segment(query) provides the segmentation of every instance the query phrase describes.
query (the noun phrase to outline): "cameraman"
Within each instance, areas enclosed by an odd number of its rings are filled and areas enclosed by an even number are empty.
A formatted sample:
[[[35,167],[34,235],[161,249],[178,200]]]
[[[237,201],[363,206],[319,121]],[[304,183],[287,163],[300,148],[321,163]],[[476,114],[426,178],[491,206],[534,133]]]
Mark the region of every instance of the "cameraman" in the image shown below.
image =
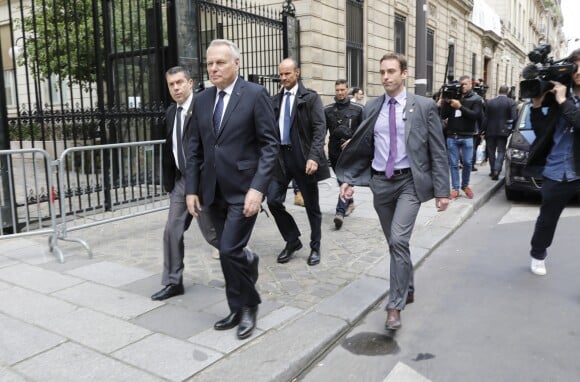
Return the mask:
[[[442,120],[447,119],[447,126],[446,131],[448,155],[451,176],[452,188],[450,199],[456,199],[459,195],[460,178],[459,177],[459,162],[460,154],[463,159],[463,167],[461,181],[461,188],[469,199],[473,198],[474,194],[469,186],[469,182],[472,169],[473,147],[474,142],[473,138],[476,133],[477,123],[482,116],[483,101],[481,97],[472,91],[472,84],[471,77],[465,75],[458,78],[461,85],[459,99],[440,98],[438,102]]]
[[[536,139],[530,151],[527,166],[539,166],[543,167],[542,203],[531,241],[531,271],[537,275],[546,275],[546,269],[544,260],[547,256],[547,248],[551,245],[560,215],[566,205],[580,190],[580,49],[576,49],[568,58],[568,62],[576,64],[576,70],[572,75],[571,91],[562,83],[555,81],[551,81],[554,87],[539,97],[532,99],[532,107],[530,117],[532,127],[536,135]]]

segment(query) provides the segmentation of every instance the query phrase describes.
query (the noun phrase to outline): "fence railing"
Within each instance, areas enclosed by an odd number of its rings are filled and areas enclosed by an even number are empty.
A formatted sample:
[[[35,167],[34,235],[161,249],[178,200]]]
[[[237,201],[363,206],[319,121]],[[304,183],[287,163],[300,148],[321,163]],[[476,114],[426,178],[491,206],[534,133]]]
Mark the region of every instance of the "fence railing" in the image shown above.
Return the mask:
[[[49,234],[49,250],[63,263],[64,257],[62,250],[58,245],[59,240],[76,242],[86,248],[89,258],[93,256],[90,247],[82,238],[69,236],[69,232],[158,211],[168,208],[168,200],[162,185],[163,170],[161,161],[163,140],[78,147],[65,149],[58,159],[53,161],[45,150],[37,149],[7,150],[0,151],[0,223],[2,228],[0,238],[42,234]]]

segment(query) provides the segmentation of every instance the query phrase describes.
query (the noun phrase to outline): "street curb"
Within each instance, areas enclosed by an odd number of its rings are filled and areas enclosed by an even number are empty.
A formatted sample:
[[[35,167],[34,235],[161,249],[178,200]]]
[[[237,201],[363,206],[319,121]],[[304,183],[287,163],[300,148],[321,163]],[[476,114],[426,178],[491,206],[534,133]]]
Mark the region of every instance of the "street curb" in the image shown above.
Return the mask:
[[[251,343],[241,352],[219,361],[192,378],[196,380],[212,380],[206,378],[224,377],[226,371],[237,365],[244,365],[244,371],[251,373],[253,381],[293,381],[302,375],[335,344],[347,334],[349,330],[357,325],[364,316],[386,297],[389,291],[387,279],[369,274],[377,267],[384,266],[381,262],[334,294],[278,328],[265,333],[256,341]],[[439,237],[431,248],[426,249],[417,257],[413,257],[413,263],[416,268],[437,248],[496,193],[505,184],[502,178],[483,193],[479,194],[474,202],[454,207],[464,210],[459,214],[460,218]],[[284,337],[291,338],[295,336],[292,332],[297,330],[300,335],[311,331],[312,327],[296,325],[300,322],[306,322],[313,314],[320,320],[324,318],[334,323],[334,330],[330,333],[312,332],[318,341],[304,343],[300,349],[294,349],[279,339]],[[256,351],[270,355],[265,358],[257,356]],[[282,367],[276,357],[282,357],[286,367]],[[260,373],[252,372],[253,368],[260,369]],[[384,288],[379,286],[386,282]]]

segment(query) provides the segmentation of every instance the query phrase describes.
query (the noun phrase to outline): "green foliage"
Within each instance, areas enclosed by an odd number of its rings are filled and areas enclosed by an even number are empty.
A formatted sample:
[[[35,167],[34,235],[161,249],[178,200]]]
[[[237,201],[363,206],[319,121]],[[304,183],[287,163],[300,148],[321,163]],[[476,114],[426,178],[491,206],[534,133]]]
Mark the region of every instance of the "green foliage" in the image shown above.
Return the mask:
[[[92,0],[53,0],[46,2],[38,1],[28,16],[22,20],[22,25],[25,32],[25,52],[18,57],[20,65],[27,64],[37,77],[46,78],[54,75],[85,88],[92,82],[96,80],[96,67],[104,63],[96,63],[96,57],[93,18]],[[102,50],[102,46],[97,47]]]

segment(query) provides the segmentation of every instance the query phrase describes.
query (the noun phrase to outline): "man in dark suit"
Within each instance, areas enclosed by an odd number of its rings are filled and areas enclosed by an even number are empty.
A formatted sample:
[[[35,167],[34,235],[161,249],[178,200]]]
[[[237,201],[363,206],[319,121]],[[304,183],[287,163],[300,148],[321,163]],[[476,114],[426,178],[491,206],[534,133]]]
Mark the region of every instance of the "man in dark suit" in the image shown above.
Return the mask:
[[[187,148],[186,199],[189,212],[196,218],[200,212],[207,209],[214,224],[219,244],[221,266],[225,280],[226,295],[230,311],[228,316],[214,324],[215,330],[225,330],[238,326],[237,335],[240,339],[250,337],[256,324],[257,310],[261,300],[255,286],[258,276],[258,256],[246,248],[278,157],[279,139],[270,98],[264,87],[246,81],[238,76],[240,56],[237,46],[228,40],[213,40],[207,50],[207,68],[210,81],[215,85],[198,94],[192,114],[192,121]]]
[[[345,199],[352,197],[353,193],[352,185],[370,186],[374,199],[374,205],[389,247],[390,259],[390,291],[387,306],[387,317],[385,327],[391,331],[401,328],[400,311],[404,309],[405,305],[414,301],[413,267],[410,255],[409,241],[421,203],[435,197],[437,210],[442,211],[447,208],[449,201],[449,170],[444,138],[436,104],[433,100],[406,92],[404,83],[408,73],[406,58],[399,54],[385,54],[380,61],[380,75],[386,94],[367,102],[363,115],[363,121],[340,156],[336,169],[337,178],[341,184],[341,196]]]
[[[506,84],[500,87],[498,96],[488,101],[486,105],[483,126],[486,138],[486,147],[488,154],[490,169],[490,175],[493,180],[498,180],[502,169],[505,155],[507,140],[514,122],[517,117],[517,106],[513,99],[507,96],[509,89]],[[508,125],[508,120],[511,125],[509,131],[503,128]]]
[[[194,104],[193,81],[188,70],[177,65],[166,72],[166,80],[171,97],[176,103],[169,106],[166,112],[166,141],[164,146],[162,159],[163,167],[163,183],[166,191],[170,193],[170,200],[168,218],[165,226],[163,239],[164,251],[164,262],[162,282],[165,287],[151,296],[152,300],[164,300],[184,293],[183,281],[184,233],[189,228],[192,218],[187,209],[185,201],[185,180],[184,176],[185,160],[183,146],[188,129],[189,116]],[[213,246],[218,246],[215,231],[208,215],[204,213],[198,220],[201,232],[207,242]]]
[[[330,174],[324,148],[326,129],[324,110],[321,99],[315,91],[305,88],[299,80],[300,70],[293,59],[287,58],[279,64],[279,75],[283,89],[272,99],[281,139],[280,154],[282,167],[268,189],[267,204],[287,245],[277,257],[278,263],[287,263],[294,253],[301,248],[300,233],[295,221],[284,206],[288,184],[294,178],[302,194],[311,230],[310,246],[311,250],[307,262],[310,266],[320,263],[320,249],[322,216],[319,203],[318,181],[329,178]]]

